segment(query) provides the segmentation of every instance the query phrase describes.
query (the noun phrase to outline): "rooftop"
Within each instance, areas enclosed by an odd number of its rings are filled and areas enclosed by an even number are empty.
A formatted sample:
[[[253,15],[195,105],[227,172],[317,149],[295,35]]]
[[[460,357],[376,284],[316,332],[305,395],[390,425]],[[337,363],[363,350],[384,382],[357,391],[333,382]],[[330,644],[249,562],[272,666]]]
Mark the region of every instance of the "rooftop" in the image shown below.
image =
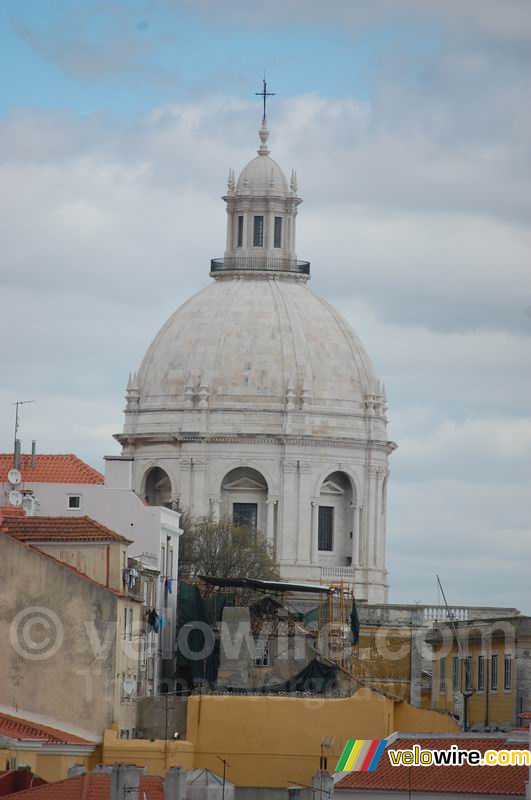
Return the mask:
[[[35,458],[35,467],[32,467],[32,455],[21,455],[19,468],[22,476],[22,483],[54,483],[77,484],[104,484],[104,476],[73,454],[37,454]],[[7,482],[7,474],[13,467],[13,454],[0,454],[0,478],[1,482]]]
[[[36,542],[89,542],[106,542],[113,541],[130,545],[131,541],[87,516],[79,517],[4,516],[0,515],[0,531],[27,543]]]
[[[101,774],[85,773],[85,774],[66,779],[58,782],[47,784],[6,796],[15,800],[108,800],[111,795],[111,774]],[[155,776],[141,776],[139,796],[145,800],[163,800],[163,778]]]
[[[44,741],[50,743],[83,744],[94,744],[87,740],[61,730],[0,712],[0,736],[4,736],[14,740],[25,741]]]
[[[361,789],[387,791],[435,792],[440,793],[487,795],[504,795],[524,796],[529,767],[525,766],[472,766],[465,763],[458,767],[452,766],[392,766],[387,750],[385,750],[374,772],[348,772],[336,785],[336,790]],[[445,738],[399,738],[390,746],[395,749],[412,749],[416,744],[425,749],[450,749],[452,745],[456,745],[461,749],[475,749],[483,753],[487,750],[516,749],[526,749],[529,745],[524,741],[517,744],[502,738],[468,738],[463,737]]]

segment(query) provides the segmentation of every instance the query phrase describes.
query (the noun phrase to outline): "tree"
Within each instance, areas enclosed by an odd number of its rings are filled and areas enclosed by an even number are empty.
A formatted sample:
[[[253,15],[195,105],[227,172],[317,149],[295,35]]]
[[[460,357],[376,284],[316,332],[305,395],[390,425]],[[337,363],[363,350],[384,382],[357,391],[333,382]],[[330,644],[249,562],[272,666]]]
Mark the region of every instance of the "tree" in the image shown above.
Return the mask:
[[[184,531],[181,540],[179,563],[179,572],[181,576],[195,577],[201,575],[230,578],[253,578],[274,580],[279,578],[277,566],[273,556],[272,549],[260,532],[236,526],[228,517],[217,521],[211,515],[194,518],[185,513],[180,520]]]

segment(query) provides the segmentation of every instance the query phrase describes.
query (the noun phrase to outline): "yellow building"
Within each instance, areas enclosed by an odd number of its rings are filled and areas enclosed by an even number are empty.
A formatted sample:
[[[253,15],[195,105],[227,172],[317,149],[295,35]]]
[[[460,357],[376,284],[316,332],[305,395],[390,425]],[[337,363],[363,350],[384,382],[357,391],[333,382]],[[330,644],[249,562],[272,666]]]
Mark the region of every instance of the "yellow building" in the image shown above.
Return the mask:
[[[188,700],[187,727],[184,740],[122,740],[112,729],[106,732],[103,745],[103,761],[108,764],[122,762],[145,766],[151,774],[163,775],[170,766],[203,767],[219,772],[222,757],[230,764],[229,779],[240,786],[273,787],[288,786],[292,782],[306,784],[319,767],[323,740],[331,741],[332,745],[324,751],[329,769],[333,770],[348,739],[365,738],[385,738],[395,731],[453,733],[459,730],[457,723],[447,715],[415,708],[407,703],[366,688],[362,688],[350,697],[340,698],[248,695],[240,696],[217,694],[191,696]]]
[[[460,720],[466,730],[479,730],[510,729],[519,725],[519,714],[531,710],[531,617],[515,616],[493,620],[482,620],[440,624],[435,627],[426,639],[434,648],[434,661],[432,691],[432,705],[433,709],[451,714]]]

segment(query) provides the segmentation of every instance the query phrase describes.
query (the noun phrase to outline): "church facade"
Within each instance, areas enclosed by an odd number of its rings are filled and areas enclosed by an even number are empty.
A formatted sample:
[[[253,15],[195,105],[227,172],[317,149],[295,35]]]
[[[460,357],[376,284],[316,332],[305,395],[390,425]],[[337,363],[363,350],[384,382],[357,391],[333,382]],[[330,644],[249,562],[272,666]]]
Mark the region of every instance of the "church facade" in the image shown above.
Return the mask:
[[[176,504],[196,515],[228,516],[268,537],[284,578],[295,581],[345,581],[354,586],[356,597],[374,603],[386,602],[388,587],[385,557],[388,457],[396,446],[386,438],[386,397],[364,348],[344,318],[327,301],[309,289],[310,263],[296,259],[296,219],[300,200],[295,172],[289,181],[269,153],[267,121],[263,117],[257,156],[244,168],[237,181],[230,171],[226,196],[227,238],[224,257],[211,260],[211,284],[179,307],[159,332],[127,387],[124,431],[117,436],[125,455],[133,457],[134,490],[150,504]]]

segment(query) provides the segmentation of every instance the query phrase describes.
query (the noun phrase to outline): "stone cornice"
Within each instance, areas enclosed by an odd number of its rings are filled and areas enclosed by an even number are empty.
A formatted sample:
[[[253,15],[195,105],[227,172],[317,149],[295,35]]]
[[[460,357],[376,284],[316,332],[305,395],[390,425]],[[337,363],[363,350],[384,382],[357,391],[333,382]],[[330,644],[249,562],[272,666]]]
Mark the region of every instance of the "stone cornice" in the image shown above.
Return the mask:
[[[396,442],[381,440],[340,439],[268,434],[202,434],[198,432],[189,433],[169,434],[131,434],[122,433],[113,435],[115,439],[124,446],[140,443],[159,444],[177,443],[182,444],[192,443],[209,444],[259,444],[316,447],[334,447],[364,450],[373,449],[390,455],[397,447]]]

